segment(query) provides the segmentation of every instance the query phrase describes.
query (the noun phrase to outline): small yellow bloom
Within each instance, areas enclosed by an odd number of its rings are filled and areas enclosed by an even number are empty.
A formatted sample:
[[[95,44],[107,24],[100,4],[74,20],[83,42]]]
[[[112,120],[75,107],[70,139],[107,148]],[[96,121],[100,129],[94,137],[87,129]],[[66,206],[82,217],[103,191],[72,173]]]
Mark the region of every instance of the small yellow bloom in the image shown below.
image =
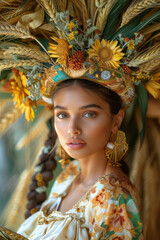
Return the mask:
[[[70,41],[74,39],[74,32],[71,32],[68,36],[69,41]]]
[[[43,175],[40,173],[38,173],[35,177],[36,180],[38,181],[42,181],[43,179]]]
[[[72,22],[69,22],[67,26],[68,26],[68,29],[72,30],[76,25],[71,21]]]
[[[127,45],[129,50],[134,50],[135,48],[135,44],[133,40],[132,40],[127,44],[129,45]]]
[[[32,208],[30,211],[31,215],[37,212],[38,210],[36,208]]]
[[[37,183],[38,187],[45,186],[45,182],[43,181],[38,181]]]

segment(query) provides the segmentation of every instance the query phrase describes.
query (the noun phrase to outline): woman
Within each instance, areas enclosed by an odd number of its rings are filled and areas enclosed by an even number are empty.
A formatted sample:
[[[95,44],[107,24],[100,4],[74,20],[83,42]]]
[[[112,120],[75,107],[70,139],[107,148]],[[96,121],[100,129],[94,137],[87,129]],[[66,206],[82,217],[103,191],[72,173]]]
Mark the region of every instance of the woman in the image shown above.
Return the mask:
[[[19,12],[21,16],[9,22],[18,23],[9,25],[7,21],[0,26],[2,38],[1,51],[7,62],[2,60],[1,69],[8,80],[11,73],[6,69],[16,67],[12,72],[14,79],[11,83],[14,100],[25,114],[27,120],[33,120],[34,116],[33,108],[38,104],[42,103],[42,99],[54,104],[54,119],[55,129],[62,147],[64,157],[62,164],[68,161],[64,149],[71,158],[76,159],[69,164],[57,179],[53,187],[49,198],[41,207],[35,203],[32,207],[27,205],[28,209],[33,216],[29,217],[20,228],[18,232],[30,239],[138,239],[142,238],[142,227],[137,208],[137,199],[135,190],[128,178],[122,171],[120,167],[120,162],[127,150],[124,133],[118,130],[124,117],[124,109],[128,108],[136,95],[135,101],[131,109],[128,123],[132,118],[135,105],[139,103],[143,123],[145,123],[147,108],[147,94],[145,88],[156,98],[159,94],[159,62],[157,61],[159,42],[156,32],[159,28],[159,5],[157,1],[149,2],[131,0],[121,1],[79,1],[55,1],[40,1],[40,5],[29,6],[32,11],[27,14]],[[51,168],[45,164],[38,166],[36,174],[29,198],[35,197],[36,192],[42,193],[45,188],[50,177],[42,174],[43,169]],[[46,194],[42,194],[38,200],[38,204],[44,200]],[[12,36],[18,37],[19,43],[12,42]],[[25,1],[24,5],[18,5],[17,13],[26,3],[31,1]],[[11,37],[7,43],[3,35]],[[144,129],[142,125],[141,141]],[[41,46],[39,51],[37,45]],[[38,213],[32,214],[40,209]],[[31,34],[27,29],[31,29]],[[54,40],[48,44],[51,39]]]
[[[72,161],[58,177],[51,191],[50,197],[42,206],[41,210],[30,217],[23,223],[17,232],[30,239],[126,239],[143,239],[142,232],[142,226],[137,207],[137,197],[135,189],[125,173],[120,168],[115,166],[106,156],[105,150],[111,136],[111,134],[116,134],[120,126],[124,116],[124,112],[121,99],[117,94],[99,84],[83,80],[72,80],[61,82],[54,91],[53,101],[54,109],[54,126],[60,143],[69,156],[76,160]],[[120,147],[124,148],[122,142]]]

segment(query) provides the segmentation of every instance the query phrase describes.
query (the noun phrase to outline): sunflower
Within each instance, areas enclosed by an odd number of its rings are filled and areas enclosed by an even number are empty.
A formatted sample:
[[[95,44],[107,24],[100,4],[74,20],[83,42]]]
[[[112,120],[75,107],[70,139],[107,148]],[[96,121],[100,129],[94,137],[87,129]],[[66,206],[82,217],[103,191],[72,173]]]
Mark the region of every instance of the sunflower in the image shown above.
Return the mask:
[[[146,90],[156,99],[160,96],[160,82],[159,84],[160,78],[160,72],[153,74],[153,78],[146,83],[145,86]]]
[[[25,117],[27,121],[30,121],[31,120],[32,122],[35,117],[34,110],[33,111],[33,106],[35,107],[33,100],[32,102],[31,99],[27,98],[29,99],[26,99],[24,103],[22,103],[19,107],[22,111],[23,114],[25,111]]]
[[[89,58],[95,58],[98,63],[99,67],[105,67],[109,69],[117,69],[120,65],[120,61],[124,55],[124,53],[122,53],[122,49],[118,45],[117,47],[118,41],[111,41],[103,39],[102,39],[101,43],[99,39],[96,39],[94,45],[91,45],[92,49],[88,49]]]
[[[57,45],[55,44],[49,43],[49,48],[48,53],[49,53],[51,57],[56,58],[57,58],[56,63],[63,65],[67,65],[68,58],[69,52],[69,50],[72,46],[68,44],[65,40],[54,37],[51,38],[58,43]]]
[[[16,69],[14,69],[13,68],[12,73],[13,71],[14,81],[11,82],[13,96],[13,98],[14,96],[13,101],[17,103],[17,105],[21,105],[23,101],[26,96],[30,95],[30,94],[26,87],[27,81],[27,80],[26,76],[23,74],[24,73]]]
[[[27,121],[33,120],[34,118],[34,112],[33,110],[34,102],[30,100],[32,99],[27,98],[28,97],[30,94],[26,87],[27,87],[27,78],[24,73],[16,69],[14,69],[13,68],[12,73],[13,71],[14,81],[11,82],[12,92],[14,98],[13,99],[14,102],[16,102],[16,107],[20,108],[23,111],[21,112],[25,112],[25,117]],[[24,100],[26,97],[27,99],[24,102]]]

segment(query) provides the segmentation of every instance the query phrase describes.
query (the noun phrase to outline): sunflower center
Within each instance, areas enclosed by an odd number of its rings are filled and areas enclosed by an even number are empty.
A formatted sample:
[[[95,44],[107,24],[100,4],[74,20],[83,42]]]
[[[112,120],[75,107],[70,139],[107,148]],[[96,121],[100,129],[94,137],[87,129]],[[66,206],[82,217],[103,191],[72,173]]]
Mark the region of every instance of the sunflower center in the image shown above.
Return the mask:
[[[104,47],[100,49],[99,52],[99,56],[101,60],[106,61],[110,60],[112,58],[113,54],[111,49],[107,47]]]

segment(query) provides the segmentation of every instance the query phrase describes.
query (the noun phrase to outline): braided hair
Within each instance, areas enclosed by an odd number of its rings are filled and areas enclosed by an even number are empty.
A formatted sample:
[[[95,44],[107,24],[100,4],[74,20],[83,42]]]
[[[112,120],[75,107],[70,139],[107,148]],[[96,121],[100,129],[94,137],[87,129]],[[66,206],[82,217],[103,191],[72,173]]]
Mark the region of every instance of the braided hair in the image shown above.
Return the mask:
[[[27,199],[28,201],[26,206],[27,210],[25,213],[25,219],[26,219],[33,214],[39,210],[40,210],[42,203],[46,200],[47,196],[46,191],[48,186],[48,182],[52,180],[53,178],[53,170],[55,170],[57,163],[55,157],[55,148],[54,148],[56,140],[56,136],[53,131],[51,127],[50,126],[50,131],[49,131],[47,140],[45,141],[44,146],[40,155],[38,161],[37,165],[35,167],[35,171],[31,179],[31,182],[29,186],[29,191],[27,194]],[[51,125],[51,119],[48,121],[48,125]]]

